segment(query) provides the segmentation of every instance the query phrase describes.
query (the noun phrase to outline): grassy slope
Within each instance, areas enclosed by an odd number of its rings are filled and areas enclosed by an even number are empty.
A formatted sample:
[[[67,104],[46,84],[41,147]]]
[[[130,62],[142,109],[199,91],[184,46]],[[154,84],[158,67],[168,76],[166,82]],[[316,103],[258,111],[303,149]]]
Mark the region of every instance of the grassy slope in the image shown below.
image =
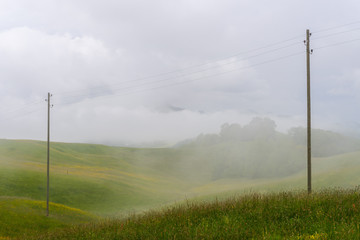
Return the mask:
[[[161,168],[156,171],[152,168],[142,166],[136,162],[137,158],[150,161],[155,152],[165,152],[161,150],[117,148],[99,145],[53,143],[51,150],[51,186],[50,193],[51,201],[102,214],[113,214],[117,211],[132,211],[155,206],[178,198],[185,186],[180,181],[163,173]],[[44,142],[30,141],[11,141],[1,140],[0,145],[0,196],[18,196],[41,200],[45,200],[46,182],[46,146]]]
[[[24,198],[4,197],[0,197],[0,237],[12,237],[16,236],[19,237],[23,235],[37,235],[49,231],[58,230],[59,228],[63,228],[71,226],[75,224],[85,223],[91,221],[96,221],[97,217],[81,210],[65,206],[60,204],[50,203],[51,214],[46,218],[46,202],[42,201],[37,201]]]
[[[202,161],[196,161],[195,157],[203,156],[202,152],[195,153],[184,149],[140,149],[111,147],[99,145],[52,143],[51,160],[51,201],[103,215],[114,215],[152,208],[177,200],[199,196],[198,200],[224,199],[235,195],[257,191],[261,192],[278,191],[294,189],[306,189],[306,172],[280,179],[220,179],[212,182],[211,176],[206,174],[211,166],[204,166]],[[46,143],[36,141],[16,141],[0,140],[0,196],[17,196],[40,200],[45,200],[46,194]],[[325,187],[352,187],[358,185],[360,178],[360,152],[354,152],[326,158],[315,158],[313,166],[314,175],[313,180],[314,188],[319,189]],[[43,226],[42,218],[29,215],[29,219],[42,231],[47,228],[52,228],[52,224]],[[14,222],[22,227],[22,222],[15,221],[16,217],[9,211],[0,215],[9,216],[7,220],[1,222]],[[10,209],[15,212],[22,213],[27,202],[21,202]],[[187,173],[202,170],[199,175],[190,177]],[[0,233],[6,232],[9,228],[5,225],[0,225]],[[175,164],[183,159],[188,159],[182,166]],[[63,223],[73,223],[68,219],[64,219]],[[66,226],[59,222],[53,226]],[[31,229],[33,225],[25,224]]]
[[[306,189],[307,179],[305,170],[289,177],[274,179],[258,179],[254,180],[244,179],[223,179],[208,183],[193,190],[197,193],[197,197],[193,200],[198,201],[220,199],[225,199],[232,196],[255,192],[262,193],[266,193],[296,190],[302,190]],[[313,175],[312,180],[313,189],[318,190],[329,188],[352,188],[360,185],[360,152],[353,152],[325,158],[314,158],[312,166]],[[222,188],[222,192],[218,190]]]
[[[203,156],[203,151],[198,149],[194,152],[187,149],[139,149],[112,147],[100,145],[53,143],[51,150],[51,182],[50,197],[51,201],[103,215],[112,215],[157,207],[176,200],[198,196],[203,200],[226,197],[253,191],[263,192],[296,189],[304,189],[306,185],[306,173],[304,172],[288,177],[279,179],[223,179],[212,181],[211,176],[206,174],[211,170],[211,165],[204,165],[202,161],[194,159]],[[38,200],[45,200],[46,194],[46,143],[35,141],[18,141],[0,140],[0,196],[17,196],[30,198]],[[313,168],[314,173],[313,182],[315,189],[326,187],[352,187],[357,185],[360,179],[360,151],[331,157],[314,159]],[[185,164],[177,165],[178,161],[186,159]],[[199,173],[194,175],[188,173]]]
[[[221,202],[205,203],[171,207],[162,211],[148,213],[143,216],[120,220],[106,221],[99,224],[91,224],[80,227],[71,228],[54,233],[36,237],[36,239],[359,239],[360,235],[360,193],[356,190],[348,190],[346,191],[332,191],[311,194],[284,192],[279,194],[261,195],[255,194],[231,199]]]

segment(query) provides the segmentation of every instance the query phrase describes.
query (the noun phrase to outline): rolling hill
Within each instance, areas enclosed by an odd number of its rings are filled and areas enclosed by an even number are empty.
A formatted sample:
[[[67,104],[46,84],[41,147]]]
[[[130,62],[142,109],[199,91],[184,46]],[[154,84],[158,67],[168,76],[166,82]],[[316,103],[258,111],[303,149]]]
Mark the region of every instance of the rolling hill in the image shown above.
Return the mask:
[[[273,123],[266,119],[258,119],[242,127],[235,124],[223,126],[219,134],[203,135],[172,148],[135,148],[115,147],[93,144],[51,143],[50,201],[54,204],[61,204],[71,209],[79,209],[101,217],[126,216],[133,213],[158,208],[188,199],[192,202],[218,200],[254,192],[264,193],[294,190],[302,190],[306,188],[306,152],[304,134],[305,129],[297,128],[290,130],[288,134],[276,132]],[[0,195],[4,199],[27,199],[15,206],[14,209],[22,208],[26,201],[46,201],[46,143],[41,141],[19,140],[0,140]],[[314,139],[313,178],[313,188],[317,190],[334,187],[351,188],[356,187],[360,181],[360,141],[332,132],[320,130],[313,130]],[[0,233],[7,231],[0,229]]]
[[[166,174],[161,169],[157,170],[142,165],[136,162],[136,158],[143,156],[147,157],[165,151],[155,150],[119,148],[97,145],[53,143],[51,149],[51,156],[50,195],[51,201],[86,210],[99,214],[114,214],[118,212],[139,210],[176,199],[185,186],[181,181]],[[1,166],[0,173],[0,196],[17,196],[40,200],[46,200],[46,146],[44,142],[32,141],[19,141],[1,140],[0,145],[0,162]]]
[[[51,143],[51,158],[50,199],[54,202],[102,215],[117,215],[161,206],[182,199],[214,194],[226,196],[230,194],[253,191],[271,191],[304,188],[306,184],[305,164],[306,158],[304,146],[294,143],[287,135],[276,133],[276,137],[270,139],[256,139],[244,141],[219,141],[215,143],[207,144],[196,142],[177,148],[148,149],[113,147],[101,145],[87,144]],[[26,197],[36,200],[46,200],[46,143],[37,141],[13,140],[0,140],[0,196]],[[358,185],[360,168],[360,152],[355,151],[326,157],[313,158],[314,188],[331,187],[352,187]]]

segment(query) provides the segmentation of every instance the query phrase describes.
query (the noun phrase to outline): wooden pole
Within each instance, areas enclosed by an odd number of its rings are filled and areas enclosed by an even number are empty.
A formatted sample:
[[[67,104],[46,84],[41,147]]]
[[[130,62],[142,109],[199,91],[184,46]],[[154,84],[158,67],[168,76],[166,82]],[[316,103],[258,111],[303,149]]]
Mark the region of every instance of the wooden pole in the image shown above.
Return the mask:
[[[311,173],[312,175],[311,168],[311,104],[310,77],[310,38],[311,34],[308,28],[306,31],[306,52],[307,72],[307,188],[309,195],[312,191],[312,178]]]
[[[47,207],[46,212],[46,216],[49,216],[49,173],[50,155],[50,110],[51,106],[50,101],[51,94],[49,92],[48,95],[48,99],[47,97],[48,107],[48,116],[47,133],[47,200],[46,205]]]

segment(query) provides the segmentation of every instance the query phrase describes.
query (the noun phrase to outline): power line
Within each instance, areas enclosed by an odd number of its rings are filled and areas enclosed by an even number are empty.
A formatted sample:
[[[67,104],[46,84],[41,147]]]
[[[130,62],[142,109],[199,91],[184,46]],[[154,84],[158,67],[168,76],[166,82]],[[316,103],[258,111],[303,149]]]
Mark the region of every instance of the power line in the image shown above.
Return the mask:
[[[336,29],[341,28],[352,25],[359,24],[360,24],[360,21],[355,21],[353,22],[348,23],[340,25],[339,25],[332,27],[320,29],[316,31],[312,31],[312,34],[317,33],[324,32]]]
[[[150,85],[158,83],[165,82],[185,77],[190,76],[196,74],[203,73],[207,71],[216,69],[228,65],[235,63],[243,62],[249,60],[249,59],[264,55],[270,53],[274,52],[287,48],[297,45],[300,45],[300,41],[299,43],[295,43],[285,46],[271,50],[255,55],[251,56],[246,59],[236,59],[232,61],[224,63],[218,64],[217,66],[211,67],[204,69],[187,73],[169,78],[162,79],[154,81],[144,83],[127,87],[120,88],[116,89],[112,89],[112,91],[125,90],[135,88],[140,86],[141,87],[146,85]],[[90,95],[88,94],[77,94],[79,95],[68,96],[71,97],[82,97]],[[101,88],[97,88],[97,90],[102,89],[108,90],[110,88],[108,87],[103,87]]]
[[[298,42],[281,47],[264,52],[259,53],[255,55],[247,57],[246,59],[234,60],[234,62],[240,61],[244,61],[248,59],[264,55],[270,53],[274,52],[300,44],[300,40],[301,35],[299,35],[294,37],[284,40],[270,44],[257,48],[235,54],[212,61],[205,63],[191,66],[184,68],[178,69],[171,71],[162,73],[141,78],[131,80],[123,81],[117,84],[114,84],[110,86],[115,86],[127,83],[132,83],[142,81],[153,78],[164,76],[175,73],[183,72],[187,70],[202,67],[207,65],[219,63],[219,62],[250,53],[258,51],[264,49],[280,45],[281,44],[295,40],[299,40]],[[101,87],[94,87],[83,90],[77,90],[57,93],[57,95],[64,95],[78,92],[85,91],[101,89],[108,89],[109,86],[105,86]],[[230,64],[232,62],[223,64],[224,65]],[[211,69],[215,67],[213,67],[207,69]],[[216,66],[217,68],[221,66]],[[205,70],[200,70],[203,71]]]
[[[31,106],[41,103],[43,101],[37,101],[30,103],[18,106],[18,107],[14,109],[14,108],[10,110],[5,111],[1,111],[2,114],[7,115],[5,114],[10,114],[18,111],[23,110]]]
[[[72,96],[70,97],[79,97],[88,96],[92,98],[106,97],[119,96],[125,95],[152,90],[168,87],[180,85],[191,82],[197,81],[202,79],[209,78],[245,69],[254,67],[260,65],[266,64],[286,58],[298,55],[304,53],[302,52],[297,53],[278,58],[245,67],[237,68],[232,70],[219,73],[205,76],[197,78],[179,82],[174,83],[150,88],[138,91],[127,92],[127,93],[107,95],[105,96],[101,93],[94,95],[88,95],[88,94]],[[171,80],[177,79],[179,78],[206,71],[214,68],[209,68],[201,71],[193,72],[179,76],[168,79],[164,79],[145,83],[124,88],[115,89],[114,91],[135,90],[144,86],[164,82]],[[317,50],[346,44],[358,41],[360,41],[360,37],[356,39],[354,39],[337,43],[319,47],[313,49]],[[72,104],[73,102],[67,103],[59,103],[62,105]],[[284,46],[286,47],[278,48],[280,49],[288,47],[289,46]],[[278,49],[269,51],[268,52],[279,50]],[[259,56],[255,55],[251,57]],[[290,44],[292,45],[288,45],[291,46],[294,44]],[[260,54],[262,55],[266,53]],[[234,62],[229,62],[232,63]]]
[[[240,61],[245,61],[248,59],[259,56],[264,55],[268,53],[275,52],[288,47],[293,46],[298,44],[295,43],[285,46],[267,51],[251,56],[250,56],[245,59],[236,59],[232,61],[225,63],[218,63],[221,61],[227,60],[242,55],[250,53],[269,48],[280,45],[284,43],[292,41],[297,40],[304,37],[301,34],[296,36],[280,41],[260,47],[237,53],[226,57],[220,58],[216,60],[201,64],[191,66],[184,68],[158,74],[141,78],[131,80],[123,81],[119,83],[105,86],[101,86],[89,88],[82,90],[76,90],[58,93],[58,95],[68,95],[74,93],[87,92],[93,90],[107,90],[110,88],[128,83],[132,83],[139,82],[150,79],[164,76],[176,73],[184,72],[184,71],[205,66],[212,64],[218,64],[214,67],[210,67],[205,69],[183,74],[179,76],[174,77],[161,80],[152,81],[149,84],[160,82],[167,81],[198,73],[203,72],[226,65],[228,65]],[[317,31],[314,31],[314,33],[319,33],[341,28],[352,25],[360,23],[360,21],[357,21],[349,23],[340,25],[328,28],[321,29]],[[341,32],[318,37],[319,38],[314,38],[314,40],[328,37],[344,33],[359,30],[354,28],[353,30],[343,31]],[[77,94],[73,97],[89,96],[88,92],[83,94]],[[133,87],[127,87],[132,89]]]
[[[124,81],[117,84],[104,86],[105,87],[97,87],[89,88],[82,90],[77,90],[59,93],[59,95],[67,95],[72,93],[76,93],[86,92],[90,90],[95,90],[108,89],[112,87],[121,85],[126,83],[130,83],[139,82],[149,79],[164,76],[175,73],[183,72],[187,70],[193,69],[205,66],[212,64],[217,64],[216,66],[203,69],[182,74],[178,76],[158,80],[150,82],[146,82],[141,84],[124,88],[114,89],[116,90],[111,89],[109,90],[116,91],[130,90],[132,89],[142,87],[146,85],[150,85],[168,81],[185,77],[215,69],[238,62],[245,61],[252,58],[264,55],[270,53],[282,50],[282,49],[297,45],[298,43],[294,43],[283,46],[280,46],[285,43],[297,40],[304,37],[301,35],[297,35],[297,36],[273,43],[256,48],[251,49],[247,51],[240,52],[226,57],[220,58],[214,61],[207,62],[202,64],[195,65],[180,69],[175,70],[146,77],[132,80],[128,81]],[[320,33],[342,28],[356,24],[360,24],[360,21],[355,21],[350,23],[339,25],[332,27],[320,29],[312,33]],[[255,54],[244,59],[236,59],[228,62],[222,63],[219,61],[230,60],[232,58],[270,48],[281,45],[277,48]],[[348,30],[317,37],[312,40],[316,40],[325,38],[345,33],[359,30],[360,28],[356,28],[354,29]],[[21,106],[17,109],[3,112],[3,114],[10,114],[25,109],[29,106],[40,103],[40,101],[39,101]],[[360,40],[358,39],[354,39],[352,40],[346,41],[324,46],[316,48],[316,50],[335,46],[353,42]],[[77,97],[88,96],[93,97],[86,93],[85,93],[83,94],[77,94],[73,96],[68,96],[73,98]],[[252,66],[257,66],[256,64]]]
[[[42,102],[38,101],[23,105],[22,106],[17,108],[10,111],[2,112],[2,116],[0,116],[0,123],[3,123],[7,121],[8,120],[14,120],[22,117],[27,116],[33,113],[40,111],[40,108],[30,111],[29,111],[29,107],[32,106],[36,105]],[[26,111],[27,109],[28,111]]]
[[[344,31],[339,32],[331,34],[330,34],[323,36],[313,38],[313,40],[323,39],[326,38],[331,37],[336,35],[340,35],[341,34],[350,32],[359,31],[360,29],[360,28],[357,28],[355,29]]]
[[[221,61],[233,58],[242,55],[254,52],[272,47],[288,42],[302,38],[303,38],[303,35],[298,35],[293,37],[283,40],[252,49],[234,54],[226,57],[219,58],[216,60],[204,63],[183,68],[174,70],[167,72],[157,74],[145,77],[132,80],[130,80],[119,83],[120,84],[131,82],[141,81],[162,76],[166,75],[180,72],[195,68],[201,67]],[[360,21],[356,21],[352,22],[327,28],[320,29],[311,33],[317,33],[324,32],[345,27],[348,26],[358,24],[360,23]],[[90,90],[102,88],[107,88],[110,86],[106,86],[102,87],[97,87],[89,88],[85,90],[78,90],[63,92],[59,92],[58,94],[64,95],[70,93]],[[355,30],[349,30],[351,31],[346,31],[325,36],[324,37],[314,38],[314,40],[322,38],[329,36],[336,35],[347,32],[353,31]],[[263,54],[259,54],[258,56],[262,55]],[[357,30],[359,29],[354,29]]]
[[[20,114],[13,116],[9,116],[1,118],[0,119],[0,123],[3,123],[8,120],[13,120],[24,117],[29,115],[40,111],[41,110],[40,108],[32,111],[25,112],[25,113],[23,112]]]
[[[101,98],[118,96],[122,96],[139,93],[140,92],[144,92],[164,88],[181,85],[192,82],[198,81],[203,79],[215,77],[234,72],[241,70],[252,68],[256,66],[264,65],[270,63],[296,56],[304,53],[304,51],[303,51],[295,53],[274,59],[273,59],[259,63],[244,67],[238,68],[223,72],[211,75],[200,77],[193,79],[188,80],[174,83],[155,87],[144,89],[137,91],[128,92],[117,94],[107,95],[103,95],[93,96],[91,97]],[[63,103],[57,103],[57,105],[67,105],[74,104],[74,102],[67,102]],[[138,87],[142,87],[141,84],[140,86],[136,86]]]
[[[358,39],[354,39],[346,41],[336,43],[332,44],[319,47],[313,49],[316,50],[332,47],[337,46],[339,45],[342,45],[358,41],[360,41],[360,38],[356,38]]]

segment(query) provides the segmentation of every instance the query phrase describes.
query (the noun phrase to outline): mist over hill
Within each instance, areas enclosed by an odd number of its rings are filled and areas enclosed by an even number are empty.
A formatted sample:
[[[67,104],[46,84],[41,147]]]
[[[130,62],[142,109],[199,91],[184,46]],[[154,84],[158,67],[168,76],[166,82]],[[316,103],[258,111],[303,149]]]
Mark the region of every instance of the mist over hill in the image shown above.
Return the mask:
[[[132,210],[142,210],[190,197],[211,194],[224,195],[224,191],[244,191],[248,189],[272,189],[282,187],[289,189],[305,187],[306,149],[306,132],[304,128],[292,128],[286,133],[277,132],[275,121],[267,118],[255,118],[244,126],[237,124],[223,124],[219,132],[215,134],[202,134],[195,138],[174,147],[154,148],[139,148],[119,147],[91,144],[62,143],[52,142],[50,151],[51,161],[50,197],[51,201],[99,214],[111,215]],[[37,200],[45,200],[46,180],[46,142],[23,140],[0,140],[0,196],[24,197]],[[313,133],[314,177],[314,187],[338,186],[351,187],[359,183],[360,157],[360,140],[329,131],[314,129]]]
[[[211,166],[211,178],[214,180],[224,178],[272,178],[289,176],[306,168],[306,129],[301,127],[291,128],[287,134],[281,133],[276,131],[276,123],[270,118],[254,118],[248,125],[242,126],[236,123],[232,124],[222,124],[219,134],[201,134],[195,139],[182,142],[176,146],[179,149],[186,150],[192,153],[194,161],[200,162],[204,165]],[[327,157],[339,154],[356,151],[360,150],[360,140],[355,138],[345,136],[334,132],[317,129],[312,129],[312,155],[315,157]],[[183,159],[185,163],[189,159]]]

